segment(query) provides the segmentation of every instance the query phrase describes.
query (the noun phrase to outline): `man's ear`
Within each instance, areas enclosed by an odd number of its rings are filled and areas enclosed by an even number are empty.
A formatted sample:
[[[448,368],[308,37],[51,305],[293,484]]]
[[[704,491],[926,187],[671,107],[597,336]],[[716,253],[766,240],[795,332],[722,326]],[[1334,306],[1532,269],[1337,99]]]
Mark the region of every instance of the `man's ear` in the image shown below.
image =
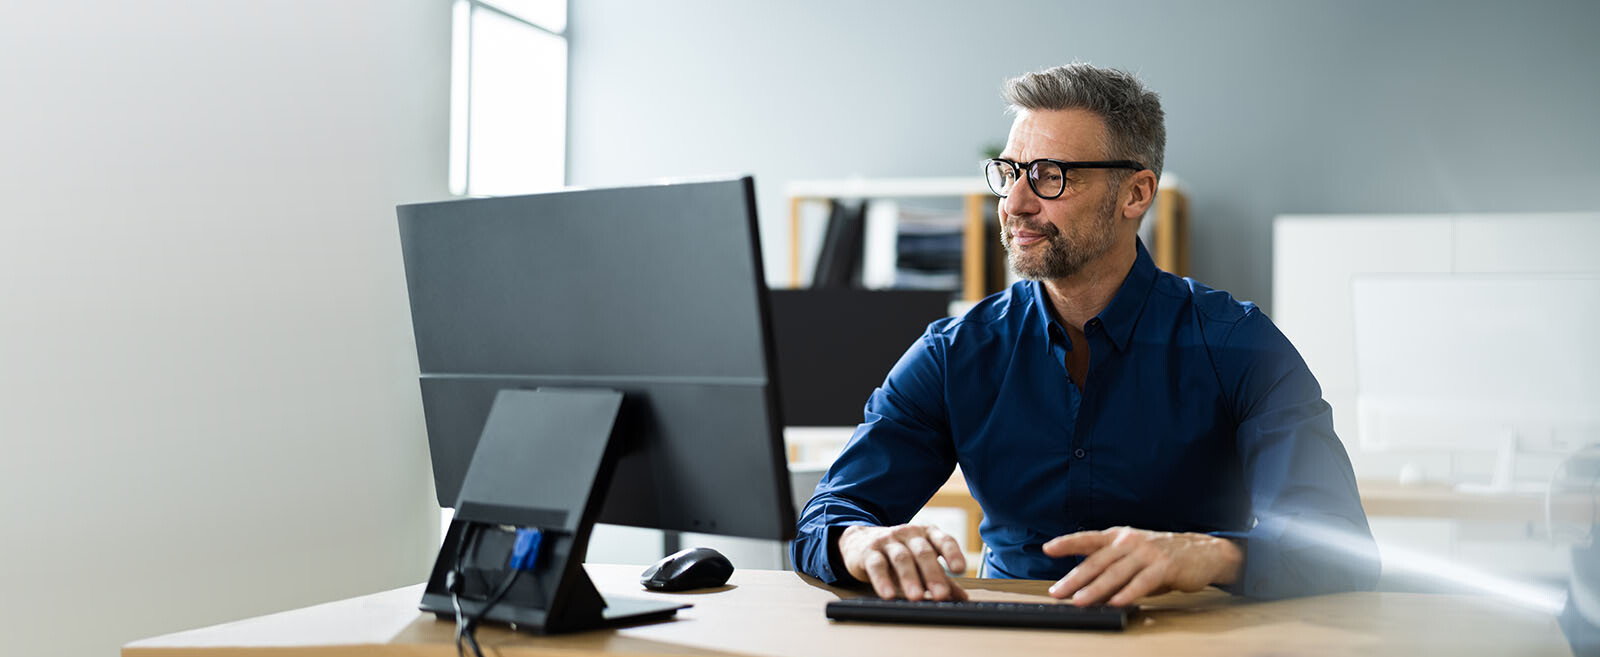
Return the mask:
[[[1143,216],[1153,203],[1157,189],[1158,179],[1152,171],[1146,169],[1132,173],[1124,187],[1124,199],[1120,206],[1125,218],[1136,220]]]

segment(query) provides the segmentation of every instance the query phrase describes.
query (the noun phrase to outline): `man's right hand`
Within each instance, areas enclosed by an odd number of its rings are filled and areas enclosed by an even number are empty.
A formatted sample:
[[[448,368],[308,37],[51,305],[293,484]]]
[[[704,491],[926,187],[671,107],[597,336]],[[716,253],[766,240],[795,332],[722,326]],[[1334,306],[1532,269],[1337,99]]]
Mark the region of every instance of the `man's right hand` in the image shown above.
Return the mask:
[[[892,527],[882,527],[859,525],[847,527],[839,536],[839,550],[849,574],[858,580],[871,583],[876,593],[883,599],[894,599],[898,590],[911,600],[966,600],[968,595],[948,575],[938,559],[942,555],[952,572],[964,572],[966,568],[964,556],[955,538],[934,527],[906,524]]]

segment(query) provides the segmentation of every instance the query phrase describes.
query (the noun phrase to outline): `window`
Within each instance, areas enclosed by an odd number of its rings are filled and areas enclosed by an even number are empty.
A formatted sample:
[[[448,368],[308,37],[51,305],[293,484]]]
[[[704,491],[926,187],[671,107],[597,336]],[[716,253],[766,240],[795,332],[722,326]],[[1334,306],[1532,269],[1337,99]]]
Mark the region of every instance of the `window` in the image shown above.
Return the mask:
[[[566,0],[454,0],[453,13],[450,191],[466,195],[508,195],[556,188],[565,184],[566,109],[567,77]]]

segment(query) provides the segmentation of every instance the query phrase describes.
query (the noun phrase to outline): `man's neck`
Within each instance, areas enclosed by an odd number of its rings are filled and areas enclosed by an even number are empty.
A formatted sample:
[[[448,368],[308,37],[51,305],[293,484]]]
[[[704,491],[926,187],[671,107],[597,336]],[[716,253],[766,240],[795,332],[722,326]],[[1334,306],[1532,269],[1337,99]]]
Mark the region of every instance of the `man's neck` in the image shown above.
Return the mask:
[[[1072,329],[1081,331],[1087,322],[1102,311],[1110,302],[1131,270],[1137,255],[1134,239],[1123,240],[1096,260],[1086,265],[1083,270],[1071,277],[1044,281],[1043,285],[1049,300],[1059,319]]]

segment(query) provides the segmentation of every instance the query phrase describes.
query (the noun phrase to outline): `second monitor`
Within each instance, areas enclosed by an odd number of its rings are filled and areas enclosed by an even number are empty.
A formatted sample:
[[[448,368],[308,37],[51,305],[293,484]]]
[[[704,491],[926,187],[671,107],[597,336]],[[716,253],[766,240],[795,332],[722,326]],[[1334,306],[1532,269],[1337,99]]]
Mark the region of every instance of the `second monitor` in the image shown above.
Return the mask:
[[[900,357],[914,344],[930,323],[946,316],[953,293],[949,291],[917,290],[871,290],[867,289],[773,289],[770,294],[774,337],[782,395],[782,415],[788,426],[853,426],[862,422],[865,403]]]

